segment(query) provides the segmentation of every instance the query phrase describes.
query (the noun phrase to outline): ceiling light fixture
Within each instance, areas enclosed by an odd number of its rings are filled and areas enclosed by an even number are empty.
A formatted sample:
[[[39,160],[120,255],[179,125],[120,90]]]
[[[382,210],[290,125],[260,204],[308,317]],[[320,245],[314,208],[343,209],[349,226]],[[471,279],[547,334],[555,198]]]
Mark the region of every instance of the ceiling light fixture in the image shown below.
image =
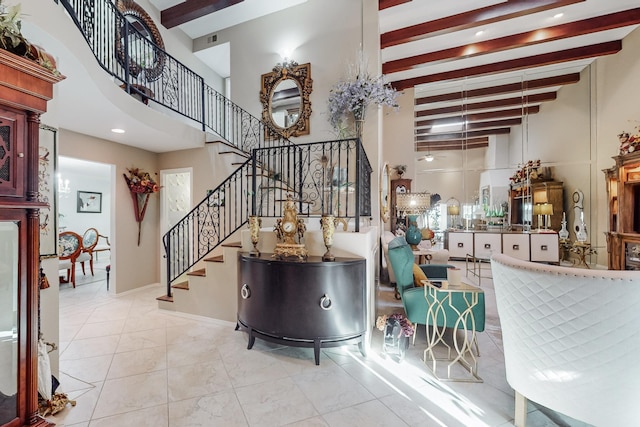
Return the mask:
[[[122,134],[125,133],[125,130],[117,128],[114,128],[110,130],[114,133]]]
[[[429,154],[424,157],[424,160],[428,162],[432,162],[434,160],[434,156],[431,154]]]

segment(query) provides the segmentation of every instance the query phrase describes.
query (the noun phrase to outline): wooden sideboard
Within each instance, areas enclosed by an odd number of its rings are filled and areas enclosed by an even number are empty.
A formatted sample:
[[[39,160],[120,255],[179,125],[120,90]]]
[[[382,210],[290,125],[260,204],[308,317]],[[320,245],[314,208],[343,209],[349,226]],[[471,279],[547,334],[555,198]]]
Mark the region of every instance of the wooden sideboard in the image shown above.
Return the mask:
[[[38,202],[39,115],[46,111],[46,105],[53,95],[53,85],[64,78],[52,73],[34,62],[0,49],[0,277],[0,332],[4,336],[0,346],[0,426],[6,427],[29,426],[46,426],[51,425],[38,415],[37,368],[38,315],[39,219],[39,208],[47,205]]]
[[[323,262],[320,256],[309,256],[306,261],[286,261],[274,259],[271,254],[264,253],[259,256],[252,256],[242,251],[238,255],[238,317],[236,329],[242,328],[248,332],[248,349],[252,348],[256,337],[266,340],[291,346],[314,347],[315,363],[319,364],[320,348],[337,346],[357,342],[361,353],[365,356],[364,339],[366,329],[365,258],[337,258],[332,262]]]

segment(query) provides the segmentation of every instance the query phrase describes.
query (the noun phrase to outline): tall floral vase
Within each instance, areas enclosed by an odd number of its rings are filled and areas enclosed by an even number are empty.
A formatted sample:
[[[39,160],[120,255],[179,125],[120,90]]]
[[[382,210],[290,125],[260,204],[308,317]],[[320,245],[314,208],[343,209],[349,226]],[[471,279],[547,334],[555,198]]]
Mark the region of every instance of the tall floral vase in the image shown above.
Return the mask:
[[[408,215],[409,226],[405,234],[405,238],[407,242],[411,245],[412,249],[417,250],[417,245],[421,242],[422,238],[422,234],[420,230],[417,226],[417,221],[418,215],[413,215]]]
[[[141,193],[131,192],[131,194],[134,206],[135,218],[138,225],[138,232],[137,245],[140,246],[141,230],[141,223],[144,217],[149,200],[149,193]]]
[[[323,255],[322,260],[325,261],[335,261],[335,256],[331,252],[331,248],[333,244],[333,237],[335,230],[335,224],[336,220],[334,216],[330,215],[323,215],[320,220],[322,235],[325,246],[327,249],[326,253]]]

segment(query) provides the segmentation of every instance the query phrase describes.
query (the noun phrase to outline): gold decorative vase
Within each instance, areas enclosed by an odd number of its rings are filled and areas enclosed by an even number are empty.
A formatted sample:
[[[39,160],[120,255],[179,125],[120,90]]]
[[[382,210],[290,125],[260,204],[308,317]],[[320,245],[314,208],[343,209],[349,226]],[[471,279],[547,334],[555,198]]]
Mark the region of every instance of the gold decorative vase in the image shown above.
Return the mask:
[[[331,215],[323,215],[320,220],[321,227],[323,239],[327,252],[323,255],[322,260],[325,261],[334,261],[335,257],[330,251],[333,244],[333,237],[335,230],[335,226],[336,218]]]
[[[259,240],[260,227],[262,222],[260,217],[256,216],[249,216],[248,222],[248,226],[250,231],[250,236],[253,247],[253,251],[250,251],[250,256],[259,256],[260,253],[257,247]]]

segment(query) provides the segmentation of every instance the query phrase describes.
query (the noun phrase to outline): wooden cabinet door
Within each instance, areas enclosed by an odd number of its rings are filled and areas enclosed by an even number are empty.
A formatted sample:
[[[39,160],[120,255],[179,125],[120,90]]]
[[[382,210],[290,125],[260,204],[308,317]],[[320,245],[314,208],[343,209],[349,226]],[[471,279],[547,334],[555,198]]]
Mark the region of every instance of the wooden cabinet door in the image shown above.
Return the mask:
[[[0,196],[23,197],[25,192],[25,132],[26,118],[24,114],[4,107],[0,107]]]

